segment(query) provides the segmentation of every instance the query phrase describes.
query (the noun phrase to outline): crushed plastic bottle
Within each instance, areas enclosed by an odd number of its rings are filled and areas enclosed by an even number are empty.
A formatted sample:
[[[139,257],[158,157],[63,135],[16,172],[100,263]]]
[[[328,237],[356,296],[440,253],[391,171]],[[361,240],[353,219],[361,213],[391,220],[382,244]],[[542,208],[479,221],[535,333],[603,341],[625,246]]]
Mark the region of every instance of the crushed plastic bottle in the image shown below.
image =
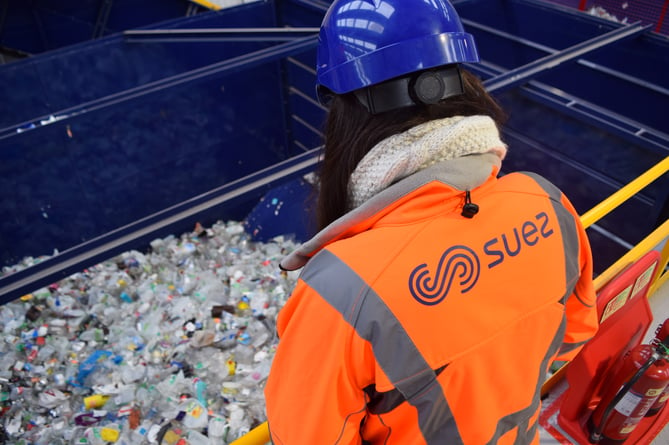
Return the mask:
[[[230,443],[266,419],[263,392],[276,344],[275,319],[298,275],[279,271],[278,261],[295,247],[295,243],[280,236],[266,243],[251,242],[241,223],[232,221],[205,228],[198,225],[193,232],[154,240],[146,252],[128,251],[0,307],[0,430],[16,443],[36,445],[76,443],[134,445],[187,442],[191,444]],[[18,265],[1,269],[3,276],[42,262],[43,258],[26,258]]]

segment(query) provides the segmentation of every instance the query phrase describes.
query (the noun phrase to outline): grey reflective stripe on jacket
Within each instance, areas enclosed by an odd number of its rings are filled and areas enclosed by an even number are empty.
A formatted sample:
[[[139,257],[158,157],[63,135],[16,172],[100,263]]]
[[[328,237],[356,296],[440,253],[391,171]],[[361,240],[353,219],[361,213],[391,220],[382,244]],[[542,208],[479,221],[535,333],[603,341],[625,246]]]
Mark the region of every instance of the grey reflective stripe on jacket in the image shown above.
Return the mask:
[[[580,277],[579,256],[579,239],[573,216],[561,203],[562,192],[554,185],[542,177],[530,172],[522,172],[527,176],[531,177],[550,197],[554,212],[557,216],[562,237],[565,262],[566,291],[560,301],[564,306],[572,293]],[[541,389],[547,373],[543,370],[548,369],[549,361],[558,351],[571,350],[581,345],[563,345],[562,341],[566,331],[566,311],[559,328],[541,364],[542,372],[537,383],[532,404],[523,410],[506,416],[499,421],[495,434],[487,445],[494,445],[505,434],[519,425],[515,445],[521,445],[530,444],[536,433],[538,426],[536,422],[531,426],[526,423],[518,425],[522,419],[526,419],[539,409]]]
[[[524,409],[501,418],[498,423],[495,433],[487,445],[495,445],[502,436],[517,427],[518,427],[517,437],[514,445],[521,445],[530,444],[536,433],[538,426],[535,422],[532,426],[528,425],[527,419],[539,410],[541,389],[546,377],[546,370],[549,364],[549,360],[553,357],[559,348],[565,333],[566,325],[566,317],[563,317],[561,324],[546,354],[541,363],[541,372],[535,388],[535,393],[532,399],[533,401],[529,406]]]
[[[377,293],[366,284],[359,275],[332,253],[324,249],[311,259],[301,278],[335,308],[356,331],[359,336],[371,344],[376,361],[407,401],[417,409],[420,429],[427,443],[431,445],[443,444],[444,437],[449,439],[449,444],[458,445],[463,443],[451,410],[440,386],[436,380],[436,373],[430,367],[401,324]]]
[[[563,244],[565,263],[566,291],[564,296],[561,301],[566,305],[568,298],[573,294],[584,306],[591,307],[592,305],[585,304],[579,296],[575,294],[575,287],[580,277],[579,254],[579,239],[576,224],[575,226],[574,217],[561,203],[562,193],[556,186],[542,177],[534,173],[528,172],[521,173],[530,177],[550,196],[554,211],[558,218]],[[559,350],[560,354],[569,352],[582,346],[587,342],[580,342],[576,343],[566,343],[562,344]]]

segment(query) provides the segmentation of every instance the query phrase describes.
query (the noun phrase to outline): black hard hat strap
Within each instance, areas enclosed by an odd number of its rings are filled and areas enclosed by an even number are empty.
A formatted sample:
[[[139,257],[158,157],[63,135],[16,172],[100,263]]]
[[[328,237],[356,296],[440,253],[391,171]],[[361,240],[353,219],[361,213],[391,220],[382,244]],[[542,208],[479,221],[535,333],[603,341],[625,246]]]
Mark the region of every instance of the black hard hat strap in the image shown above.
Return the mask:
[[[401,77],[355,91],[355,95],[361,104],[372,114],[377,114],[401,108],[422,104],[432,104],[449,97],[459,95],[464,92],[462,81],[458,65],[449,65],[444,67],[414,73],[410,76]]]

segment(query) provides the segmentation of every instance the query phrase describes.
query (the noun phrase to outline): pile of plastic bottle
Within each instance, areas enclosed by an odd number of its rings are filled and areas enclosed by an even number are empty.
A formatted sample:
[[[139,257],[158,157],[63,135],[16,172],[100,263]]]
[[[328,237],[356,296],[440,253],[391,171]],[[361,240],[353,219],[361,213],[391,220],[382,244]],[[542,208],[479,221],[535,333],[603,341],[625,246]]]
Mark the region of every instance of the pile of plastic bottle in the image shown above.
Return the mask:
[[[0,421],[0,444],[142,444],[181,445],[228,444],[266,419],[263,390],[276,346],[275,319],[297,279],[297,273],[282,273],[277,264],[296,244],[279,236],[266,243],[252,242],[240,222],[219,223],[206,229],[199,226],[191,233],[154,240],[148,252],[130,251],[0,307]],[[18,269],[5,268],[5,274]]]
[[[623,23],[627,23],[627,16],[622,20],[618,19],[618,17],[608,12],[607,10],[600,6],[592,6],[587,12],[591,15],[612,21],[617,22]],[[623,4],[623,9],[627,8],[626,4]]]

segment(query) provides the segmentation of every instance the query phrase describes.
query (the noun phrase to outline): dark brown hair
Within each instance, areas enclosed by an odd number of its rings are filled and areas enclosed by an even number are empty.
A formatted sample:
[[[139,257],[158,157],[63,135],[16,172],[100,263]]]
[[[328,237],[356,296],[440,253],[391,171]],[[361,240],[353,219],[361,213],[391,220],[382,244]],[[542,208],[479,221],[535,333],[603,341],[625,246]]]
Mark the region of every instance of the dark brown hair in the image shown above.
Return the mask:
[[[455,116],[488,115],[497,123],[498,127],[502,125],[506,118],[504,111],[491,95],[487,93],[479,78],[465,70],[461,70],[464,89],[464,94],[446,99],[434,105],[419,105],[375,115],[371,115],[358,101],[352,93],[334,96],[325,125],[324,139],[325,143],[319,179],[319,191],[316,214],[318,229],[322,229],[348,211],[347,190],[350,176],[359,162],[371,148],[381,141],[393,135],[401,133],[413,127],[431,120]]]

